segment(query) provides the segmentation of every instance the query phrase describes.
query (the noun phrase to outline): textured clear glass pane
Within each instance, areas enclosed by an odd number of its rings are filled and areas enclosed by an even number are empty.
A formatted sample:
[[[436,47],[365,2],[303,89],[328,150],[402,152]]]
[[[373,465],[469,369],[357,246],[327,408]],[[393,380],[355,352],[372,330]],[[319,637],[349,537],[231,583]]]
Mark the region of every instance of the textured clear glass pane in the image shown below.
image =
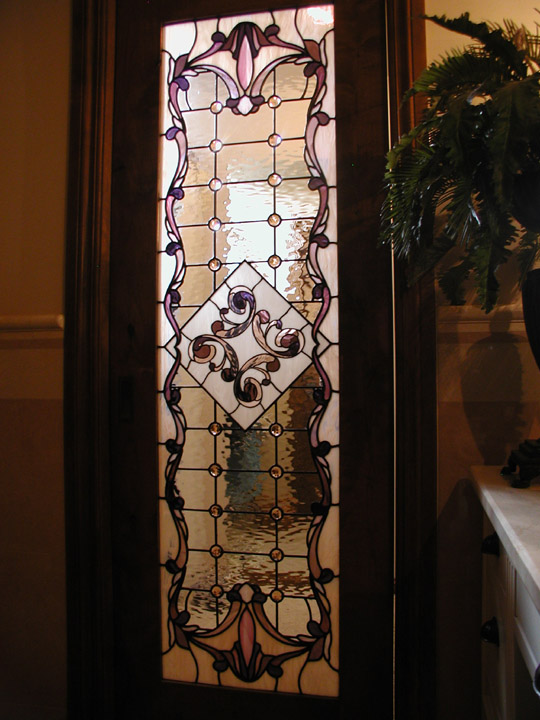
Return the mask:
[[[243,553],[255,553],[263,555],[267,555],[276,544],[275,522],[266,514],[237,513],[226,513],[219,518],[217,523],[218,527],[217,534],[218,542],[226,552]]]
[[[207,591],[192,591],[186,599],[185,609],[189,612],[191,622],[198,625],[202,628],[212,629],[216,623],[216,599]]]
[[[315,404],[313,397],[313,390],[309,389],[291,387],[280,398],[277,403],[277,419],[279,423],[288,428],[306,428],[310,416],[313,411]]]
[[[280,174],[283,178],[307,177],[309,175],[304,156],[305,144],[303,140],[284,140],[279,146],[276,151],[276,172]]]
[[[313,592],[309,582],[309,578],[306,574],[305,569],[305,562],[304,558],[285,557],[279,565],[279,586],[285,595],[292,597],[307,597],[312,596]]]
[[[305,131],[310,101],[308,100],[297,100],[299,101],[283,102],[276,110],[276,132],[283,138],[302,138],[302,144]]]
[[[232,470],[247,470],[254,471],[265,470],[274,464],[275,454],[275,439],[267,433],[258,431],[246,432],[240,429],[230,429],[225,431],[219,436],[217,450],[219,460],[225,468]]]
[[[218,571],[220,584],[226,587],[232,587],[235,583],[244,583],[246,575],[252,578],[251,582],[259,586],[262,592],[269,594],[275,585],[275,564],[269,557],[239,553],[227,553],[220,558]]]
[[[193,149],[188,151],[188,169],[184,183],[185,188],[192,185],[207,185],[214,176],[215,155],[207,147],[199,149]]]
[[[309,189],[307,180],[294,180],[284,180],[280,186],[276,189],[276,212],[284,219],[294,218],[313,217],[316,215],[319,205],[319,196],[317,192]]]
[[[313,284],[305,261],[285,261],[276,271],[277,290],[290,301],[303,302],[307,302],[313,299]]]
[[[178,226],[194,225],[198,224],[203,225],[207,225],[210,220],[214,215],[214,200],[213,193],[208,189],[192,188],[189,187],[184,189],[184,197],[174,203],[174,217]]]
[[[202,303],[212,291],[212,274],[206,266],[188,266],[186,270],[184,282],[181,287],[181,301],[187,305],[197,305]]]
[[[214,73],[208,72],[203,72],[190,81],[190,87],[187,93],[187,102],[190,108],[194,110],[201,108],[209,108],[211,104],[216,98],[216,77]]]
[[[205,469],[195,470],[194,469],[177,471],[175,479],[175,486],[179,494],[183,499],[185,503],[185,508],[193,510],[208,510],[214,502],[215,498],[215,487],[214,480],[205,467]]]
[[[207,551],[191,550],[184,586],[187,589],[208,589],[214,584],[215,576],[215,560]]]
[[[268,472],[236,472],[229,470],[220,477],[217,484],[217,501],[224,511],[235,512],[269,512],[276,503],[276,494],[275,481]]]
[[[278,440],[280,462],[285,471],[294,472],[299,472],[303,471],[308,472],[313,472],[315,468],[308,439],[307,431],[303,430],[299,431],[290,431],[281,436]]]
[[[186,441],[181,464],[182,468],[207,468],[214,462],[214,445],[212,436],[205,430],[198,430],[188,429],[187,434]]]
[[[206,265],[213,252],[213,232],[206,226],[201,226],[197,227],[187,227],[182,229],[180,234],[185,248],[186,262],[191,265],[200,264]]]
[[[312,523],[312,516],[300,517],[285,515],[277,524],[277,545],[283,552],[285,556],[305,556],[306,550],[307,533]],[[302,565],[302,572],[305,576],[306,567],[305,562]],[[280,567],[280,576],[281,574],[281,565]]]
[[[278,505],[282,508],[284,512],[305,514],[311,512],[311,506],[313,502],[319,502],[321,498],[320,479],[314,471],[310,473],[300,473],[296,474],[285,473],[279,482],[277,488],[278,494],[277,499]]]
[[[176,644],[164,628],[164,676],[172,680],[333,695],[338,691],[334,672],[326,662],[338,663],[331,634],[337,626],[337,532],[336,502],[339,465],[338,376],[337,326],[336,192],[335,187],[333,68],[315,60],[317,55],[333,64],[332,8],[324,6],[183,23],[165,27],[162,77],[160,206],[158,235],[159,257],[158,399],[161,404],[159,426],[161,560],[168,572],[163,581],[163,614],[168,616],[167,577],[171,597],[178,593],[178,612],[187,611],[193,640]],[[245,669],[227,660],[239,636],[239,609],[247,607],[261,646],[276,648],[275,638],[292,636],[306,659],[314,638],[305,627],[310,620],[320,621],[328,634],[329,657],[310,663],[290,662],[273,649],[283,674],[277,681],[261,669],[262,677],[247,678]],[[329,473],[319,474],[313,458],[320,446]],[[321,567],[328,568],[326,579],[311,584]],[[262,33],[274,23],[276,35]],[[330,401],[321,407],[322,390]],[[267,621],[251,609],[259,606]],[[214,630],[210,648],[206,630]]]
[[[266,141],[273,131],[273,125],[274,115],[272,110],[267,105],[263,105],[256,113],[240,118],[227,109],[220,113],[218,120],[218,129],[217,136],[225,143],[245,143],[253,141]]]
[[[278,66],[275,73],[276,94],[283,100],[294,100],[301,99],[304,95],[307,84],[307,80],[302,71],[299,72],[299,67],[291,63],[286,63]]]
[[[241,263],[247,256],[255,256],[261,261],[266,260],[274,253],[274,232],[268,222],[261,222],[232,224],[223,227],[216,235],[216,256],[223,262]]]
[[[214,126],[214,116],[207,110],[195,110],[184,113],[184,118],[186,126],[186,132],[188,143],[191,148],[203,147],[207,147],[215,137]]]
[[[276,252],[282,260],[306,258],[310,232],[314,222],[310,219],[301,218],[293,220],[283,221],[276,230]]]
[[[273,189],[265,182],[251,182],[226,185],[217,193],[217,212],[224,222],[257,221],[266,220],[274,210]]]
[[[256,180],[266,181],[266,178],[273,172],[272,155],[272,149],[267,142],[262,143],[255,143],[248,146],[238,145],[224,146],[217,155],[217,176],[224,182],[234,182]]]
[[[214,402],[210,396],[201,388],[183,388],[181,392],[181,397],[182,405],[188,426],[194,428],[203,428],[207,429],[214,419]]]

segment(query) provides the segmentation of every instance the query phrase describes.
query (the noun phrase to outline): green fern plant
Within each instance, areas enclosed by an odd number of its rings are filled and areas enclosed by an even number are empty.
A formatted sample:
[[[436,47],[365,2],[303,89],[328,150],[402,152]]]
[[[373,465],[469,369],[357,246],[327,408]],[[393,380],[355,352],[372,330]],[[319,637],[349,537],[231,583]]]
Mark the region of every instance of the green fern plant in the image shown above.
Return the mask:
[[[439,275],[440,286],[453,304],[464,303],[463,283],[472,273],[478,296],[485,311],[489,313],[498,299],[497,269],[516,251],[522,279],[540,254],[540,44],[538,33],[534,34],[508,20],[503,26],[471,22],[467,13],[455,19],[435,16],[426,18],[439,25],[469,37],[475,42],[463,50],[450,53],[425,69],[404,97],[405,103],[419,93],[426,98],[426,108],[418,125],[400,139],[388,153],[384,182],[386,194],[381,214],[381,242],[392,247],[396,257],[407,261],[409,280],[413,282],[434,266],[454,247],[460,248],[460,257],[450,269]]]

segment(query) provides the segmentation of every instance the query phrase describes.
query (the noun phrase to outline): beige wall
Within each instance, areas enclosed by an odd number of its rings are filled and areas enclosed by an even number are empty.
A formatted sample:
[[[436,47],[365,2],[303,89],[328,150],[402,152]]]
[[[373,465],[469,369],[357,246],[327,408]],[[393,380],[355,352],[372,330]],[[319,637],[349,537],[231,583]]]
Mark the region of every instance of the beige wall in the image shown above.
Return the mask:
[[[437,376],[438,380],[438,557],[437,588],[438,720],[476,720],[479,716],[478,702],[480,651],[479,631],[482,620],[479,603],[479,564],[478,509],[464,481],[472,464],[503,465],[510,451],[526,438],[540,436],[540,375],[526,339],[515,267],[509,265],[500,272],[501,289],[500,306],[487,317],[479,308],[472,289],[467,296],[467,305],[451,309],[439,293],[438,300]],[[488,20],[501,23],[507,17],[534,30],[540,16],[529,1],[519,0],[510,4],[504,0],[483,1],[479,0],[426,0],[426,13],[454,17],[469,10],[472,21]],[[465,44],[463,36],[444,30],[428,22],[426,26],[428,63],[445,52]]]
[[[2,522],[0,526],[0,585],[2,589],[0,624],[0,718],[23,720],[61,719],[66,716],[65,548],[64,537],[62,407],[62,331],[57,317],[63,313],[63,292],[70,44],[70,0],[0,0],[0,14],[0,235],[2,247],[0,270],[0,497]]]

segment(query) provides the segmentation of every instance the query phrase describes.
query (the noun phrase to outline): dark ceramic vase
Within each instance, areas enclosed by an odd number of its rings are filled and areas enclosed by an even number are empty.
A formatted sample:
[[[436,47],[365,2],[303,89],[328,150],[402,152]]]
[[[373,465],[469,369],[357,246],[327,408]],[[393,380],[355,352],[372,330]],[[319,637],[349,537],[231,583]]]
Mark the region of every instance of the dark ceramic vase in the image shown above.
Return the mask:
[[[522,288],[522,295],[523,311],[526,330],[530,346],[537,364],[540,369],[540,269],[536,269],[528,272]]]

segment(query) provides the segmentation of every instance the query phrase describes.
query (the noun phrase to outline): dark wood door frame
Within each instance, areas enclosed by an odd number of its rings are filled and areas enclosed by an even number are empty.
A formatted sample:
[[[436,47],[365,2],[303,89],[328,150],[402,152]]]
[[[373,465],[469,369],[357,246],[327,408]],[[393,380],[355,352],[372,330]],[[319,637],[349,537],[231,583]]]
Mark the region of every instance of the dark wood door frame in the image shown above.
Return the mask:
[[[433,276],[425,277],[413,287],[408,287],[402,267],[397,264],[395,279],[396,407],[396,694],[397,720],[431,720],[436,717],[436,582],[437,460],[436,353],[436,314]],[[389,5],[389,84],[391,137],[393,142],[416,123],[422,110],[421,100],[402,105],[399,101],[426,64],[424,0],[400,0]]]
[[[114,718],[114,644],[111,539],[110,415],[109,360],[109,284],[111,172],[115,37],[115,0],[74,0],[72,75],[72,107],[66,289],[65,380],[66,507],[68,568],[69,698],[70,718]],[[424,670],[430,666],[434,598],[430,594],[434,557],[430,540],[435,515],[434,408],[433,317],[429,283],[412,291],[405,289],[398,277],[396,324],[397,362],[397,569],[398,587],[397,618],[397,717],[428,718],[434,684]],[[363,0],[358,4],[387,15],[393,133],[402,131],[411,119],[402,116],[398,122],[397,99],[413,74],[424,31],[409,19],[421,10],[406,0]],[[358,710],[376,707],[379,684],[374,683],[372,697],[357,698]],[[359,672],[371,674],[369,656],[359,660]],[[367,647],[374,646],[377,629],[367,639]],[[370,592],[368,581],[362,591],[367,599]],[[377,592],[366,603],[376,606]]]

